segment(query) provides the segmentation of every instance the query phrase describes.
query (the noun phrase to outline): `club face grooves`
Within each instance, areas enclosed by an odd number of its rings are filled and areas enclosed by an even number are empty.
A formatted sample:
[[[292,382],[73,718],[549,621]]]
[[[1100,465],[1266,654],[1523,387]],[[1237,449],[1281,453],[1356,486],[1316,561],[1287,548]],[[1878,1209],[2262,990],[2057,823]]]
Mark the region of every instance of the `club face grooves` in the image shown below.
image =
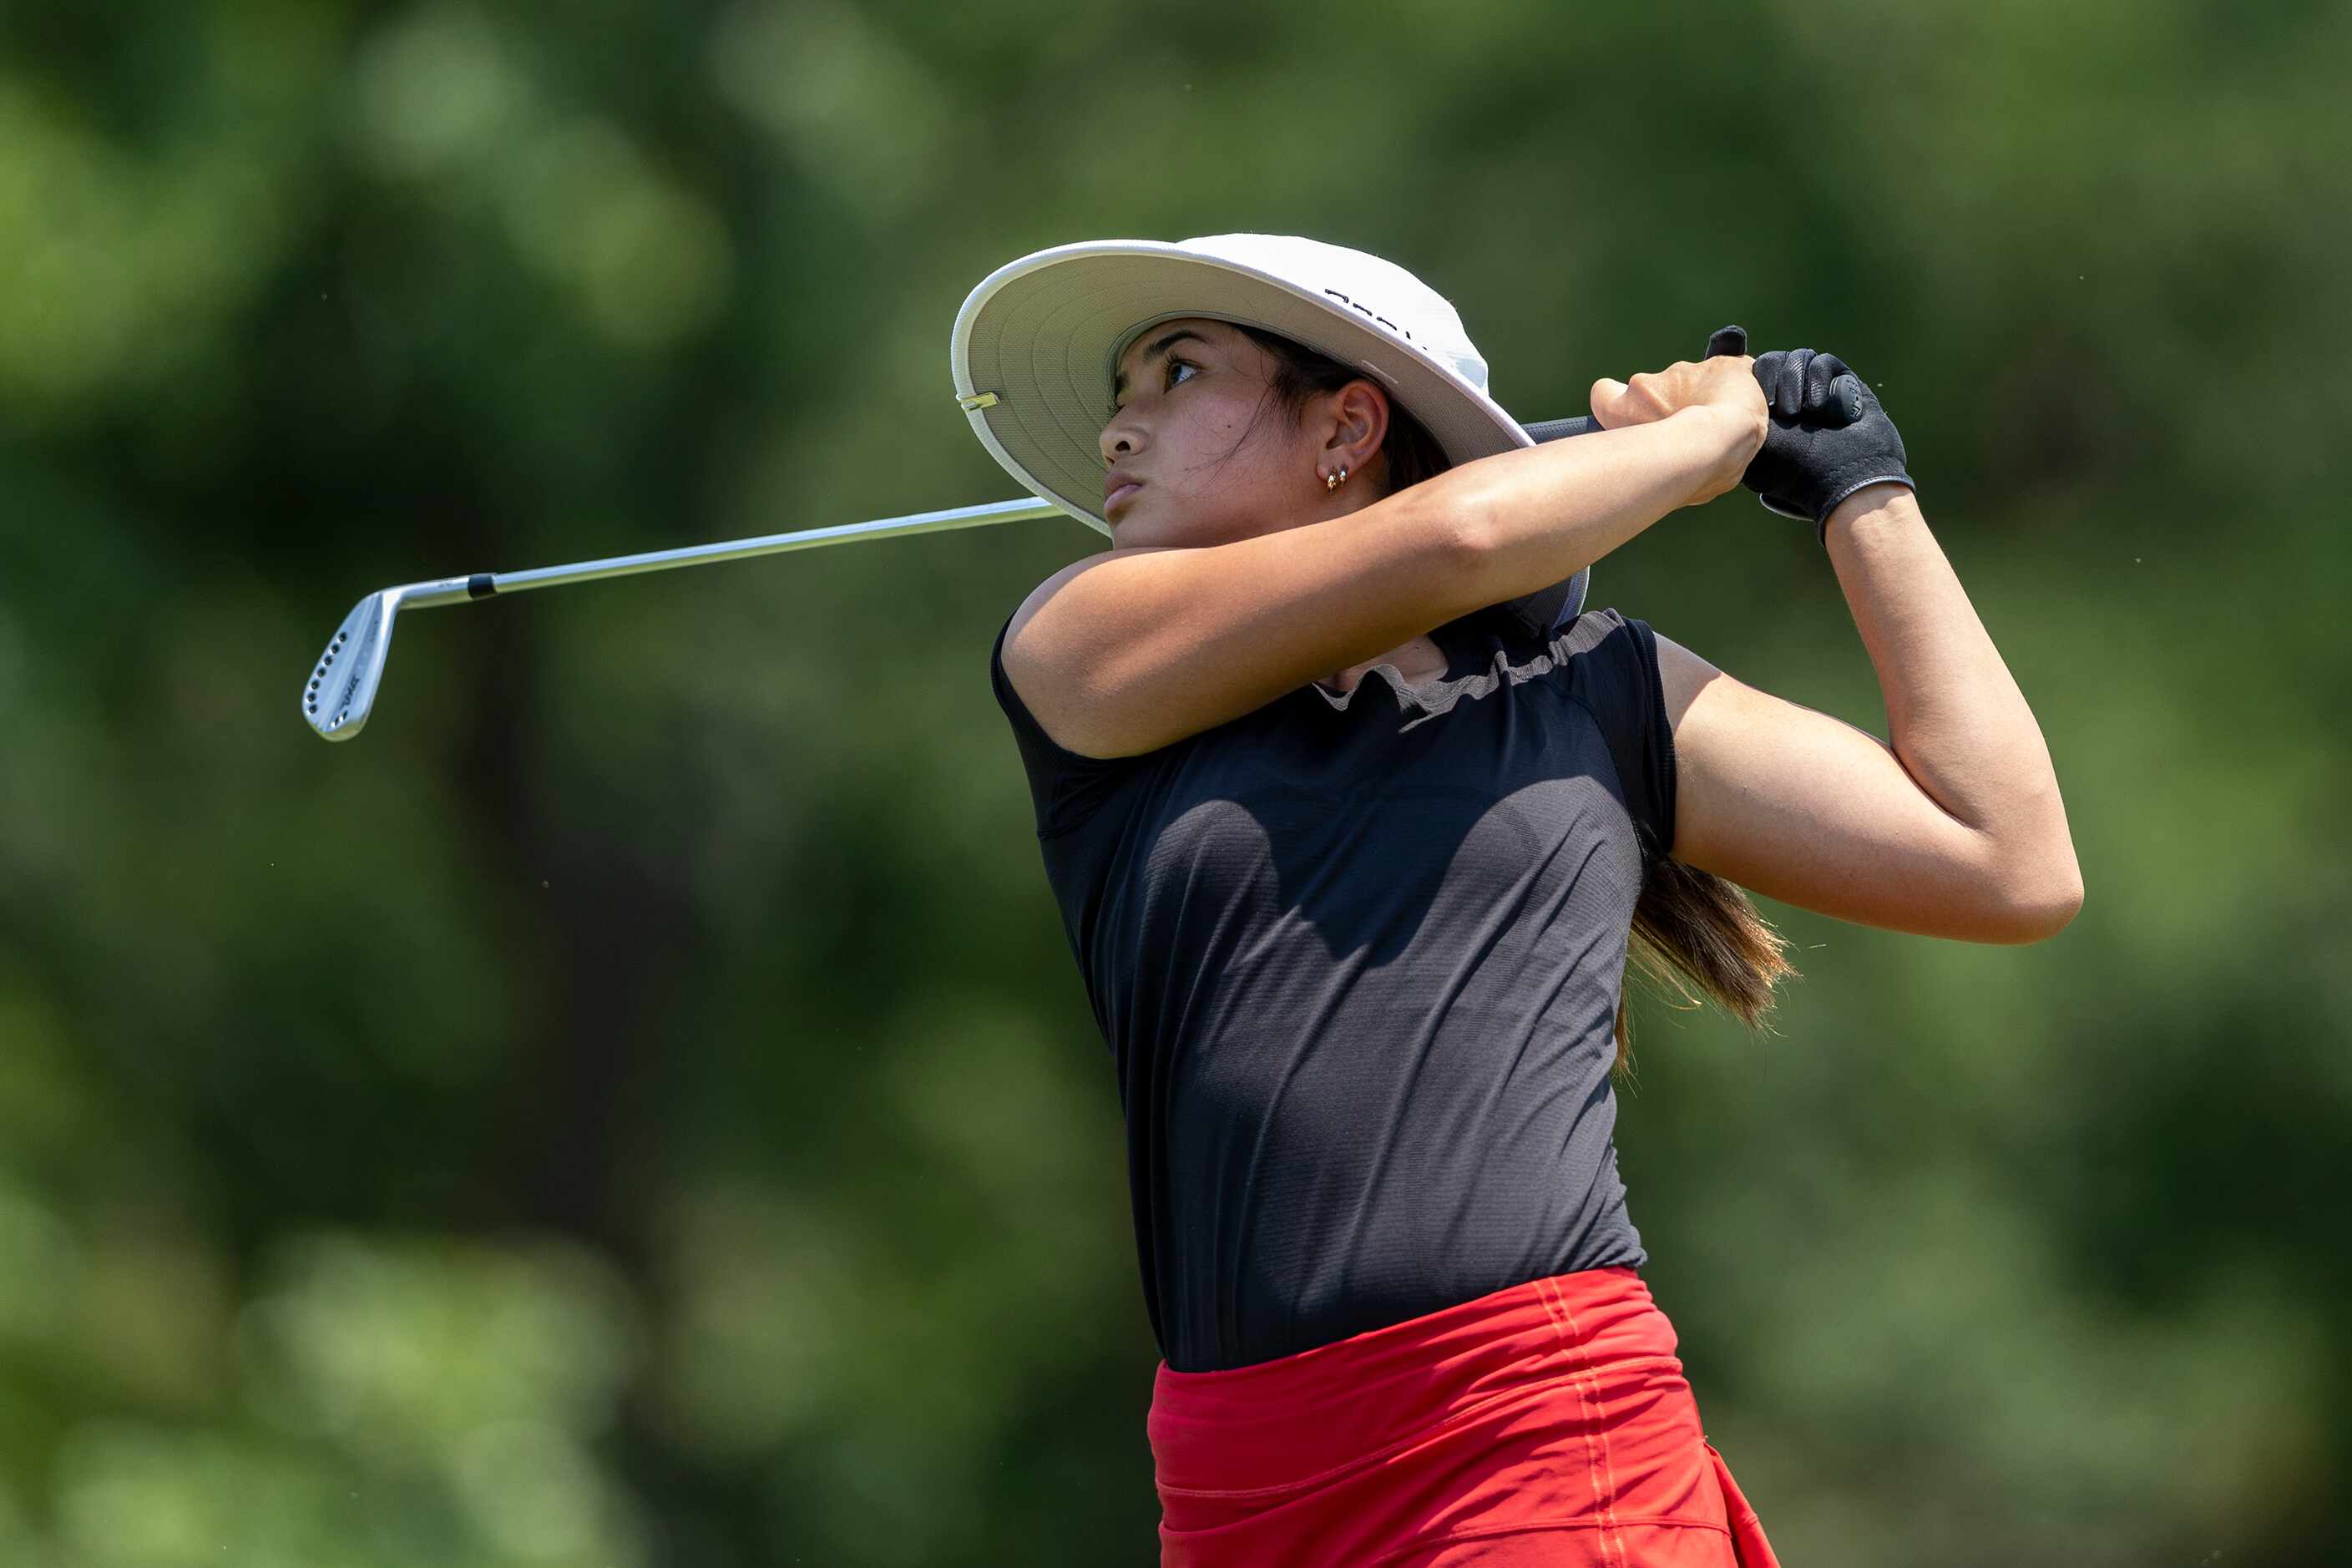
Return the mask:
[[[381,591],[360,601],[331,639],[308,678],[300,700],[305,721],[317,734],[330,741],[346,741],[358,733],[369,715],[386,657],[398,595]]]

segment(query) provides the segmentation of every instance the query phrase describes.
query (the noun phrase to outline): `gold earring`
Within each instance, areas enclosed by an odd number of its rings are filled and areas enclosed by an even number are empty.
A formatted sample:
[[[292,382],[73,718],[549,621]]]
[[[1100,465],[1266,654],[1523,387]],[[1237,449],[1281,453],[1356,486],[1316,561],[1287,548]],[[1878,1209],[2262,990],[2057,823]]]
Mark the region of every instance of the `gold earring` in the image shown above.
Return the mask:
[[[1348,478],[1348,471],[1344,467],[1326,475],[1327,494],[1335,491],[1341,485],[1345,483]]]

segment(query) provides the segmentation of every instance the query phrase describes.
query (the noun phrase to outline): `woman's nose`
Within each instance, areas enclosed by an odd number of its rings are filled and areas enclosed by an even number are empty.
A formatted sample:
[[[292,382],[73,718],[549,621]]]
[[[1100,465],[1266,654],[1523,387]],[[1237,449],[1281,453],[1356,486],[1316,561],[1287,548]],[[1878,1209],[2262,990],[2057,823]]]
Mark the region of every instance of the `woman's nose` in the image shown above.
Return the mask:
[[[1120,457],[1131,455],[1136,450],[1135,431],[1122,413],[1107,423],[1098,436],[1098,447],[1107,464],[1115,463]]]

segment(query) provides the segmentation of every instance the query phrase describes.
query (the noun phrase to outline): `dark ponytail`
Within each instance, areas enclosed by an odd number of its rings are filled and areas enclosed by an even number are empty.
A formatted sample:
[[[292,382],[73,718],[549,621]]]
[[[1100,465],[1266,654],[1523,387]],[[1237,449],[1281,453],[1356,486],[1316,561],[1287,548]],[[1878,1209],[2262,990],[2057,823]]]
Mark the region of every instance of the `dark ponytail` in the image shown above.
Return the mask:
[[[1685,1010],[1711,1000],[1751,1029],[1763,1026],[1775,1000],[1775,984],[1798,973],[1785,956],[1790,943],[1758,912],[1743,889],[1724,879],[1668,858],[1655,861],[1637,902],[1628,942],[1627,978],[1638,972],[1656,987],[1677,993]],[[1272,395],[1295,423],[1312,396],[1339,390],[1363,374],[1271,332],[1244,325],[1238,329],[1275,358]],[[1433,477],[1451,465],[1425,426],[1391,399],[1389,429],[1381,449],[1383,471],[1370,477],[1381,492],[1391,494]],[[1626,1069],[1632,1059],[1628,1015],[1622,986],[1614,1027],[1617,1068]]]

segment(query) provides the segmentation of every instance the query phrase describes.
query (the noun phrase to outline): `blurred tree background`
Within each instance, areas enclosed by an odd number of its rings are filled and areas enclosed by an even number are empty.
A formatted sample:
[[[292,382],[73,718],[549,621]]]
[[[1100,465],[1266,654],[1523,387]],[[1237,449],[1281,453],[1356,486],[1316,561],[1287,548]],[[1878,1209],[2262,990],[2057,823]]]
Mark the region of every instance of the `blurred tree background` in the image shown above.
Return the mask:
[[[298,721],[298,680],[352,601],[373,587],[1011,497],[952,402],[945,350],[964,292],[1004,260],[1072,239],[1306,232],[1394,258],[1454,298],[1523,419],[1579,412],[1589,382],[1695,355],[1721,321],[1851,359],[1902,425],[1937,533],[2042,723],[2071,807],[2088,902],[2060,938],[2018,950],[1899,937],[1766,904],[1803,949],[1772,1037],[1643,997],[1620,1136],[1633,1209],[1708,1424],[1791,1564],[2221,1564],[2351,1561],[2352,1296],[2344,1198],[2352,1096],[2345,459],[2352,382],[2328,369],[2352,232],[2351,9],[2317,4],[1725,4],[1576,13],[1527,0],[1317,7],[784,3],[36,0],[0,14],[0,1557],[37,1567],[1143,1563],[1157,1517],[1143,1426],[1154,1362],[1129,1231],[1115,1083],[1045,889],[1020,769],[985,673],[993,633],[1033,584],[1102,541],[1073,521],[954,531],[408,617],[370,732],[330,749]],[[1884,732],[1877,683],[1813,542],[1738,490],[1601,562],[1591,602],[1643,617],[1750,682]]]

